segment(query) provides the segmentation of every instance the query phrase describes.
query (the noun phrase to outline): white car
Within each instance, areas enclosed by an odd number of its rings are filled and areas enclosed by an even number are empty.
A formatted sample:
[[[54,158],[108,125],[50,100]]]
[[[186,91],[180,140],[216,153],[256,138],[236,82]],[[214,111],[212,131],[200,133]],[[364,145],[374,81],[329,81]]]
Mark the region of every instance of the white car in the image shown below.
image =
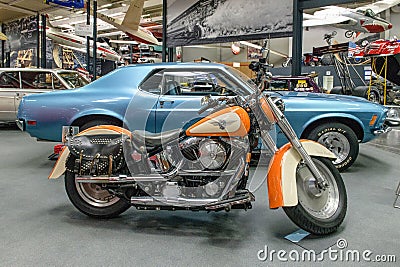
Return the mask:
[[[69,70],[65,70],[18,68],[0,68],[0,123],[4,123],[15,122],[20,101],[24,95],[48,92],[56,90],[66,90],[81,87],[89,83],[89,80],[81,74],[76,71]]]

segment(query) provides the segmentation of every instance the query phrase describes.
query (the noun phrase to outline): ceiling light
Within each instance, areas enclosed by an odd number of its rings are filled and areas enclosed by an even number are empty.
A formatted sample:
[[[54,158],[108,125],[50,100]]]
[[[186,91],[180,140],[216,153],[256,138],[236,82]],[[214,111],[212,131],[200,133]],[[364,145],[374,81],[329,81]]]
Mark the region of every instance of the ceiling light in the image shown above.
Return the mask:
[[[74,13],[78,14],[82,14],[86,12],[85,11],[81,10],[78,11]]]
[[[126,14],[123,12],[116,12],[118,13],[111,14],[108,16],[112,17],[121,16]]]
[[[109,10],[108,8],[103,8],[99,10],[97,10],[97,12],[101,12]]]
[[[108,3],[110,4],[105,4],[99,7],[104,8],[112,6],[112,3]]]
[[[57,27],[61,28],[73,29],[75,28],[68,24],[62,24],[57,26]]]
[[[68,20],[71,18],[67,17],[64,17],[66,18],[62,18],[57,20],[53,20],[52,22],[56,22]]]
[[[121,3],[121,7],[122,6],[124,7],[128,5],[124,3]]]
[[[86,22],[86,20],[78,20],[80,21],[76,21],[70,22],[70,25],[73,25],[81,23]],[[93,20],[91,20],[90,22],[92,25],[93,21]]]
[[[54,17],[55,21],[56,20],[63,18],[63,16],[58,16]]]

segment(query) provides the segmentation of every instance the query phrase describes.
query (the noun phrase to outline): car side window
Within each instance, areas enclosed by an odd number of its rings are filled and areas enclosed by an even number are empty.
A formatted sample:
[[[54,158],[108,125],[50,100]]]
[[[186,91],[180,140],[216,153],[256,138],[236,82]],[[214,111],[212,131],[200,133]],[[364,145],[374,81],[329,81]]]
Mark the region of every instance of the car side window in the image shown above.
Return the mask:
[[[156,94],[160,94],[161,92],[161,84],[163,76],[162,75],[162,70],[155,70],[155,71],[151,73],[149,77],[139,86],[139,90],[140,89],[150,93]]]
[[[155,72],[141,84],[140,89],[153,93],[165,95],[203,96],[206,95],[227,96],[234,95],[239,91],[239,85],[223,72],[217,69],[215,70],[206,68],[204,69],[166,69]]]
[[[4,72],[0,74],[0,88],[20,88],[19,72]]]
[[[53,89],[52,78],[52,74],[47,72],[33,72],[35,71],[23,72],[22,70],[21,75],[22,89],[47,89],[51,90]]]
[[[60,79],[53,74],[53,77],[54,89],[59,90],[63,90],[67,88],[61,83]]]

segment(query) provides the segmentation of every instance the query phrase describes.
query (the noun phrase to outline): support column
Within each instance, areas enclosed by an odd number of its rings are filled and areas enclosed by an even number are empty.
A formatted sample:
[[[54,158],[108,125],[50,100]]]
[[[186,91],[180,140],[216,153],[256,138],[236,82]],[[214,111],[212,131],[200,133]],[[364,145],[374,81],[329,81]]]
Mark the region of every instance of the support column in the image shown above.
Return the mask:
[[[163,4],[162,21],[163,26],[162,31],[163,38],[162,39],[162,62],[166,62],[167,57],[166,54],[166,49],[167,29],[167,0],[163,0]]]
[[[0,66],[3,67],[4,67],[5,53],[5,42],[3,39],[1,42],[2,50],[1,55],[1,59]],[[1,24],[1,32],[4,33],[4,24]]]
[[[168,62],[174,62],[174,55],[175,51],[174,53],[174,48],[170,47],[168,47]]]
[[[46,21],[47,19],[46,15],[41,15],[42,24],[41,41],[41,62],[40,67],[42,68],[46,68],[46,23],[47,25]]]
[[[292,58],[292,62],[291,75],[301,75],[302,48],[303,28],[303,11],[300,9],[298,4],[298,0],[293,0],[293,27]]]
[[[133,57],[132,59],[133,55],[133,45],[131,44],[129,44],[129,53],[130,55],[129,60],[129,64],[133,64]]]
[[[37,29],[37,35],[36,44],[37,42],[36,51],[36,67],[38,67],[39,69],[41,61],[40,60],[40,49],[41,37],[41,33],[43,29],[41,28],[43,28],[40,22],[40,17],[39,12],[36,17],[36,21],[38,26]]]
[[[86,36],[86,54],[86,70],[90,73],[90,40],[90,36]],[[87,4],[86,11],[87,12],[86,25],[90,25],[90,0],[87,0]]]
[[[94,0],[93,3],[93,80],[96,80],[97,72],[96,68],[97,54],[97,0]]]

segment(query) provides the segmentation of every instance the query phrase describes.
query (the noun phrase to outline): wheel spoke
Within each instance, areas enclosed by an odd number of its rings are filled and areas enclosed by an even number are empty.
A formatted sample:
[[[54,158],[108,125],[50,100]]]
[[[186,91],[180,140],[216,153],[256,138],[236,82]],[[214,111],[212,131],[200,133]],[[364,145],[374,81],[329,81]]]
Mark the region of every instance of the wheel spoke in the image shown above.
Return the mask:
[[[299,202],[308,213],[314,217],[322,220],[330,218],[335,213],[338,208],[339,204],[339,198],[337,185],[333,176],[329,170],[325,165],[319,161],[314,161],[317,167],[328,183],[330,185],[328,189],[324,191],[320,191],[316,186],[316,181],[307,167],[299,167],[297,171],[297,185]]]

